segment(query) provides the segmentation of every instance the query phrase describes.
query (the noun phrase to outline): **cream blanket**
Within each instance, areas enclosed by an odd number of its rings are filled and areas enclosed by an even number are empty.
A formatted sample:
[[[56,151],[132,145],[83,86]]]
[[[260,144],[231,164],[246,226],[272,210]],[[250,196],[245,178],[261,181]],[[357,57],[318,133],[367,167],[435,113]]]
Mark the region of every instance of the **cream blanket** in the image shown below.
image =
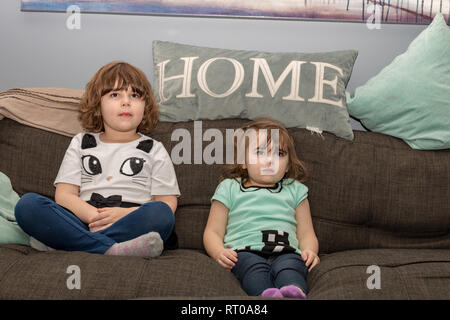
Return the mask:
[[[76,90],[61,88],[16,88],[0,92],[0,120],[6,117],[16,121],[22,124],[30,126],[71,137],[83,130],[78,120],[78,105],[84,90]]]

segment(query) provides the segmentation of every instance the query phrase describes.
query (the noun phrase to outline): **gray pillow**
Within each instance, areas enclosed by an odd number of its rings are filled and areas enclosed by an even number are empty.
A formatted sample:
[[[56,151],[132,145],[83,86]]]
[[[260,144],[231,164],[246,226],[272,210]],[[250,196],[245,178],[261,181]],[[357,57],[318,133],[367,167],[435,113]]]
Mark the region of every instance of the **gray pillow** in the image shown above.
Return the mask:
[[[272,53],[253,51],[233,50],[201,47],[161,41],[153,41],[154,87],[156,99],[160,107],[160,120],[172,122],[207,119],[243,118],[252,120],[263,117],[268,117],[278,121],[287,127],[306,128],[316,132],[326,131],[349,140],[353,140],[353,133],[347,109],[345,90],[351,74],[354,63],[358,54],[357,50],[351,50],[321,53]]]

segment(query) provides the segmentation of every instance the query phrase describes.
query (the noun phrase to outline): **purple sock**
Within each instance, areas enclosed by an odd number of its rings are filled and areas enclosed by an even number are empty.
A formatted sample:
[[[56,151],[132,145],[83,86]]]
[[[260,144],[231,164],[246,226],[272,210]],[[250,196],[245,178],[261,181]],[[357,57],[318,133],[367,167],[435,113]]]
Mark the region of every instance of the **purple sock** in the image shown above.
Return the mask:
[[[283,297],[283,296],[278,288],[269,288],[265,290],[264,290],[261,295],[263,297]]]
[[[306,294],[298,287],[293,285],[289,285],[281,288],[280,291],[283,297],[287,298],[302,299],[306,299]]]

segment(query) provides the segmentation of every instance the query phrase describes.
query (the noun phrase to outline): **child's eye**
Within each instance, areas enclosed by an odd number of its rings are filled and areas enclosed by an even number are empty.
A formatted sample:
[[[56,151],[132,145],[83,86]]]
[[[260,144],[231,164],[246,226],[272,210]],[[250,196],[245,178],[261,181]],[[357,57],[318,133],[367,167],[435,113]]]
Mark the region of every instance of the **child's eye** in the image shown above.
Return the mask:
[[[279,151],[279,157],[283,157],[287,155],[287,153],[283,151]]]
[[[140,99],[141,97],[139,93],[133,93],[132,96],[132,98]]]
[[[118,97],[118,93],[116,93],[114,92],[109,95],[113,98],[114,98]]]
[[[256,149],[255,154],[259,156],[265,155],[265,151],[261,150],[257,150]]]

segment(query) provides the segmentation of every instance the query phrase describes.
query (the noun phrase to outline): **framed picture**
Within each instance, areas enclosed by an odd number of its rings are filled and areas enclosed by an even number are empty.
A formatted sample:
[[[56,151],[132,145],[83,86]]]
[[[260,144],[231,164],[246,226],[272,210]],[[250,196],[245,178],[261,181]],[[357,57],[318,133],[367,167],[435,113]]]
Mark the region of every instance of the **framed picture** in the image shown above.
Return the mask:
[[[58,0],[21,0],[21,11],[55,11],[66,12],[69,6],[75,5],[80,12],[103,13],[174,15],[201,16],[210,16],[253,18],[289,19],[343,21],[391,23],[426,24],[430,23],[436,13],[442,13],[447,22],[450,23],[450,0],[88,0],[80,1]]]

